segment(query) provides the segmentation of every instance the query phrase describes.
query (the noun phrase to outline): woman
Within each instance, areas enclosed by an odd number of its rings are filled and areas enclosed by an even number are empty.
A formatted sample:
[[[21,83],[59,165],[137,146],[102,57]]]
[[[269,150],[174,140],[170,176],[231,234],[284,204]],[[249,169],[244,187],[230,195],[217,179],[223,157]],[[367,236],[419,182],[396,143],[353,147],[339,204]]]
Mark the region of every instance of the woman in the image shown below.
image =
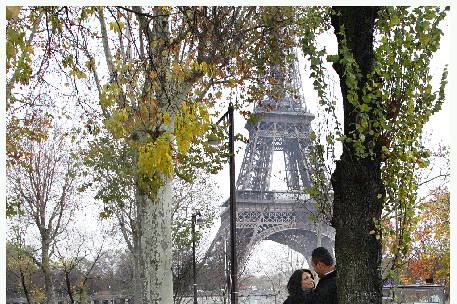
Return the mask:
[[[304,302],[303,298],[306,293],[313,289],[315,285],[314,282],[314,277],[311,271],[307,269],[299,269],[294,272],[290,278],[288,282],[287,287],[289,295],[283,304],[303,304]]]

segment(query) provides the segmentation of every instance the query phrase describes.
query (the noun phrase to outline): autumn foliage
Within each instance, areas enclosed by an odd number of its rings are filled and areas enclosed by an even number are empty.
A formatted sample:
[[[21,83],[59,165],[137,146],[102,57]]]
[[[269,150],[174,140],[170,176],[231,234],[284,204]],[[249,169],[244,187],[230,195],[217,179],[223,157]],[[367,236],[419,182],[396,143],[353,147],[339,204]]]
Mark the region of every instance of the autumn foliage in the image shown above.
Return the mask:
[[[449,240],[450,232],[449,228],[450,218],[450,193],[446,190],[436,190],[429,199],[420,204],[420,209],[417,227],[413,234],[412,246],[407,267],[402,277],[406,283],[423,282],[427,279],[433,279],[434,283],[448,284],[450,273],[450,244]]]

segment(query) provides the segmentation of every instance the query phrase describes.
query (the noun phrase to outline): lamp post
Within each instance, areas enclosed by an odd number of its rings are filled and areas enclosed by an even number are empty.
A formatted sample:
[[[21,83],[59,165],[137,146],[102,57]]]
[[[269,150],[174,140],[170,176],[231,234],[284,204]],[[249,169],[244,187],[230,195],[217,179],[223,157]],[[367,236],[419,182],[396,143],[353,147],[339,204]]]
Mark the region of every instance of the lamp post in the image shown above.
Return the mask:
[[[236,214],[235,171],[234,144],[234,108],[231,102],[228,109],[229,123],[229,142],[230,164],[230,229],[231,251],[231,304],[238,304],[238,288],[237,279],[238,271],[236,253]]]
[[[229,215],[230,213],[230,266],[231,264],[230,271],[231,269],[230,276],[231,280],[230,289],[230,294],[231,304],[238,304],[238,290],[237,277],[238,271],[236,253],[236,213],[235,180],[235,168],[234,145],[234,105],[230,102],[227,112],[223,114],[223,116],[215,123],[218,124],[224,120],[228,120],[229,126],[229,160],[230,182]]]
[[[201,213],[198,211],[194,213],[193,213],[191,217],[191,224],[192,232],[191,230],[192,238],[192,248],[193,268],[193,286],[194,300],[194,304],[198,304],[197,298],[197,294],[196,273],[196,244],[195,246],[196,241],[195,232],[195,228],[197,220],[197,216],[201,217]]]

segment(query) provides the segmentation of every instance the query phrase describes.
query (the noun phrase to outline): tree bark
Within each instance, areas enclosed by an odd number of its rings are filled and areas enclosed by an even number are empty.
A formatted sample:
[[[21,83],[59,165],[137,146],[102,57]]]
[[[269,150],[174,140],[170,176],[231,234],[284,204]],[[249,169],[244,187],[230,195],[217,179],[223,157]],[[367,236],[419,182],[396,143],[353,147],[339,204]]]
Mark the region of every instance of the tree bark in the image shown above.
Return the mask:
[[[44,280],[46,299],[46,303],[49,304],[53,304],[57,303],[55,297],[53,282],[53,278],[52,273],[50,267],[49,246],[49,243],[46,239],[42,243],[41,266],[42,271],[44,276]]]
[[[336,167],[331,180],[334,191],[333,213],[332,224],[336,230],[335,249],[337,264],[337,288],[339,304],[354,304],[381,303],[382,295],[381,256],[381,240],[376,238],[376,234],[369,234],[373,230],[377,231],[373,219],[380,220],[383,205],[377,194],[384,195],[385,191],[381,177],[381,162],[378,156],[374,159],[367,158],[361,159],[357,157],[351,144],[345,143],[343,147],[342,157],[336,163]],[[373,41],[374,23],[379,8],[373,7],[335,7],[331,20],[337,37],[339,53],[341,54],[343,36],[339,34],[342,24],[347,41],[347,45],[359,67],[362,76],[358,84],[358,98],[362,100],[362,89],[365,84],[367,75],[372,72],[374,63]],[[343,97],[344,113],[344,133],[347,137],[354,131],[358,112],[347,98],[348,88],[345,83],[346,75],[340,63],[335,63],[334,67],[338,74]]]
[[[70,304],[74,304],[75,303],[73,293],[70,279],[69,274],[65,269],[65,283],[67,290],[68,295],[70,299]]]
[[[21,267],[20,270],[20,276],[22,289],[24,293],[28,304],[30,304],[32,303],[29,290],[27,286],[25,275]]]
[[[137,195],[139,230],[139,247],[138,251],[139,259],[139,276],[141,280],[142,303],[158,304],[161,303],[173,303],[172,273],[171,268],[172,259],[171,228],[172,203],[171,182],[169,179],[164,178],[164,185],[159,189],[156,200],[152,201],[145,195]]]

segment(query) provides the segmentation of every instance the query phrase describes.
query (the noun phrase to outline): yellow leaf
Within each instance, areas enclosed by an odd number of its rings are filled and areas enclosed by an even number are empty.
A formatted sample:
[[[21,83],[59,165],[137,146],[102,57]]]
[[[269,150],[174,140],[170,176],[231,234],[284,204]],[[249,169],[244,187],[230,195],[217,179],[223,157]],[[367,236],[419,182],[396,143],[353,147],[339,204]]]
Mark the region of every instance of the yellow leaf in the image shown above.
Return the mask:
[[[205,73],[209,72],[208,71],[208,67],[207,63],[203,61],[201,64],[201,70]]]
[[[21,8],[21,6],[7,6],[6,9],[6,19],[9,21],[16,20],[20,12]]]
[[[113,21],[109,23],[109,25],[110,29],[117,33],[121,32],[121,31],[124,27],[124,23],[119,21]]]
[[[170,116],[168,112],[165,112],[163,115],[163,123],[168,125],[169,123],[170,125],[171,120]]]

